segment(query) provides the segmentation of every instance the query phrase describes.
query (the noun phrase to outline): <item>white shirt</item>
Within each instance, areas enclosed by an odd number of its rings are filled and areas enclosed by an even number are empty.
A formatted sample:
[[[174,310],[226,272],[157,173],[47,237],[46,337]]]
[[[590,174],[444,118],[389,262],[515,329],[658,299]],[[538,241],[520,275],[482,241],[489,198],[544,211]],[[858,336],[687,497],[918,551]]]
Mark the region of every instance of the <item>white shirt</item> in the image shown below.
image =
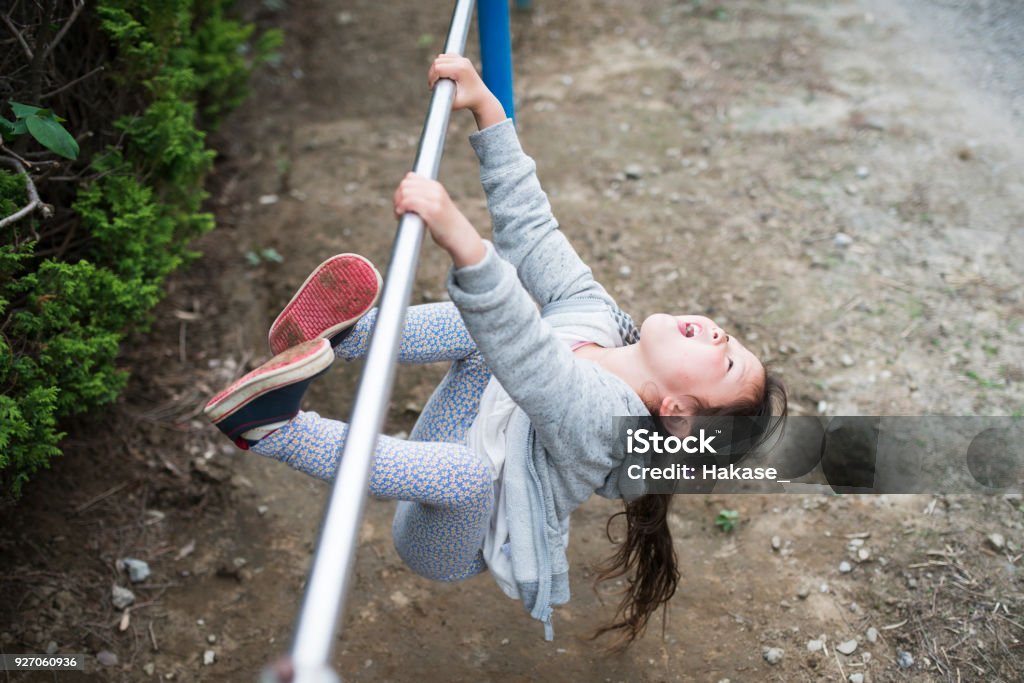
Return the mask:
[[[466,433],[466,444],[472,451],[486,456],[491,464],[495,498],[488,530],[484,539],[482,548],[484,559],[497,584],[508,597],[515,599],[520,597],[512,571],[512,565],[509,553],[509,535],[506,511],[506,493],[502,474],[507,448],[507,427],[517,405],[493,375],[481,395],[477,416]],[[571,345],[590,341],[579,335],[556,329],[557,336]],[[563,542],[568,545],[568,531]]]

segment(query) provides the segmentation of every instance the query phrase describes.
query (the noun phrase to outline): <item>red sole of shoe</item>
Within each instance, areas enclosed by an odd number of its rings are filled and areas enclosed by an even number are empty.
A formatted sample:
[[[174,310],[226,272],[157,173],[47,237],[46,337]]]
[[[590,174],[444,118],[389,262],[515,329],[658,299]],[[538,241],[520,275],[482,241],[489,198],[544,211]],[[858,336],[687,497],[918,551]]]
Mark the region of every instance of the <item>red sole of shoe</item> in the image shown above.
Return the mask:
[[[375,267],[364,257],[354,254],[341,254],[328,259],[313,271],[274,322],[270,331],[269,340],[272,351],[277,354],[292,346],[320,337],[328,338],[348,328],[373,307],[379,296],[383,280]]]
[[[242,377],[212,398],[205,406],[204,412],[209,420],[216,424],[253,400],[269,391],[306,379],[328,368],[334,360],[334,354],[326,340],[318,339],[288,349]]]

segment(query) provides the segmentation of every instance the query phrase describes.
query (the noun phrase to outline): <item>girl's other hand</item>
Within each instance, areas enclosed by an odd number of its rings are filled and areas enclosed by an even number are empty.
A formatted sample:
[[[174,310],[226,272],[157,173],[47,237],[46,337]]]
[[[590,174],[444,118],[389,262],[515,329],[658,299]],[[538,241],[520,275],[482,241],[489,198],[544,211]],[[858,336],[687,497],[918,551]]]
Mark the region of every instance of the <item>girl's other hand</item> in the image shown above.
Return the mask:
[[[441,183],[410,172],[403,179],[394,194],[394,210],[397,217],[408,212],[414,212],[422,218],[435,242],[450,254],[457,268],[478,263],[485,256],[485,246],[475,228],[456,206]]]
[[[469,59],[456,54],[445,53],[437,56],[431,66],[428,73],[428,82],[431,90],[439,78],[448,78],[456,82],[456,94],[453,104],[453,110],[468,109],[474,111],[480,107],[488,97],[493,97]]]
[[[459,55],[446,53],[438,56],[432,64],[428,73],[428,83],[432,89],[440,78],[448,78],[456,82],[455,96],[452,106],[453,110],[468,109],[474,114],[479,130],[504,121],[506,116],[503,106],[486,86],[470,60]]]

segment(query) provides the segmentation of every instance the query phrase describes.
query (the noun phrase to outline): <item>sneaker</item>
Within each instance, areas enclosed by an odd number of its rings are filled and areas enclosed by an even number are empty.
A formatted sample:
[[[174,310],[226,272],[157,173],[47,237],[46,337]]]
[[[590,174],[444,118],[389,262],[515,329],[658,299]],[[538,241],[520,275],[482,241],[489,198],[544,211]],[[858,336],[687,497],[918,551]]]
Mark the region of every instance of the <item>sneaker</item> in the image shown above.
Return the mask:
[[[211,399],[204,409],[204,413],[218,428],[241,448],[246,450],[253,444],[282,426],[297,415],[303,395],[313,379],[326,372],[335,357],[327,339],[315,339],[288,349],[242,377]]]
[[[339,254],[325,261],[312,272],[270,327],[269,340],[273,353],[278,354],[290,347],[318,337],[328,338],[335,348],[350,332],[353,325],[374,306],[378,299],[383,282],[380,274],[369,260],[356,254]]]

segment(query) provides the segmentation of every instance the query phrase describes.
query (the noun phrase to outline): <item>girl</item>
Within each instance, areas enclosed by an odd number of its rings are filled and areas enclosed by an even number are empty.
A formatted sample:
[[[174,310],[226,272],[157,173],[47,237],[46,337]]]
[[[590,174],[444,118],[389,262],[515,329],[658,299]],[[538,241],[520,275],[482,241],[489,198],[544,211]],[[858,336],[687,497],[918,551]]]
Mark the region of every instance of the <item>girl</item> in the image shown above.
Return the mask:
[[[616,632],[626,644],[642,633],[651,614],[674,594],[679,578],[667,517],[670,495],[631,496],[620,473],[615,416],[678,417],[684,433],[695,429],[702,415],[764,416],[785,411],[785,391],[750,351],[705,316],[652,315],[638,329],[596,280],[560,231],[537,179],[533,160],[522,152],[513,125],[466,58],[441,54],[430,67],[428,82],[448,77],[458,84],[453,109],[470,109],[480,130],[469,137],[478,156],[494,232],[493,244],[483,240],[437,182],[409,173],[394,193],[395,214],[419,213],[434,239],[454,260],[447,286],[453,303],[410,307],[398,358],[402,363],[451,362],[451,368],[426,405],[408,440],[379,436],[369,487],[371,495],[399,500],[393,530],[396,550],[413,571],[435,580],[456,581],[489,569],[501,588],[545,624],[545,638],[552,638],[551,608],[569,600],[567,546],[569,514],[594,493],[624,499],[628,534],[597,580],[632,574],[614,621],[597,632]],[[346,437],[348,425],[298,410],[305,388],[337,358],[354,359],[364,354],[377,311],[371,310],[381,281],[372,266],[359,256],[343,255],[326,261],[311,275],[271,328],[271,347],[279,354],[214,397],[206,407],[207,417],[240,446],[277,459],[311,475],[331,480]],[[755,433],[751,446],[768,436]]]

